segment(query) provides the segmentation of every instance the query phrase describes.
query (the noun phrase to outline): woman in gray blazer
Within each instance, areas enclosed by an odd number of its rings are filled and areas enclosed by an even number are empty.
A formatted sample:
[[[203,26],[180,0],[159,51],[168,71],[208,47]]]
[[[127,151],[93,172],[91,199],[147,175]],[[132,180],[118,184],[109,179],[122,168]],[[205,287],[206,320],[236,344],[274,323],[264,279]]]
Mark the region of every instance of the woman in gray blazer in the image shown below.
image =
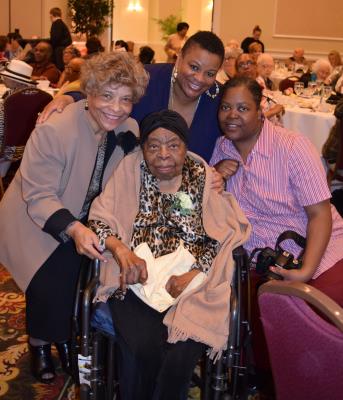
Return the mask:
[[[49,383],[55,378],[55,371],[51,356],[51,343],[55,343],[64,369],[69,372],[70,364],[68,341],[70,337],[72,309],[76,285],[79,273],[82,254],[103,259],[97,236],[84,225],[92,201],[101,191],[118,162],[135,146],[138,133],[137,123],[129,117],[133,104],[142,97],[148,82],[148,77],[142,66],[126,53],[100,54],[87,61],[82,69],[81,86],[88,98],[67,107],[63,114],[55,113],[46,123],[37,125],[27,144],[20,168],[0,204],[0,261],[10,271],[20,288],[25,291],[27,304],[27,329],[32,360],[32,371],[36,378],[44,383]]]

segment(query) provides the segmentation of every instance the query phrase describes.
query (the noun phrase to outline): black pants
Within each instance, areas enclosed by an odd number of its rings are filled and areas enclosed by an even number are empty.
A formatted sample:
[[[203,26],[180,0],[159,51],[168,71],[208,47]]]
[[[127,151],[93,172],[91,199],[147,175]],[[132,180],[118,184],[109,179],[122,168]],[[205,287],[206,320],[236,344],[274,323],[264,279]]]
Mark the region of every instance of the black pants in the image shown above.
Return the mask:
[[[30,283],[26,292],[26,314],[27,332],[29,336],[51,342],[63,341],[70,338],[73,306],[76,293],[75,292],[79,274],[81,262],[84,258],[77,254],[73,241],[70,241],[64,244],[60,244],[36,273]]]
[[[122,400],[186,400],[192,374],[197,362],[206,349],[204,344],[190,340],[173,344],[167,343],[167,327],[162,323],[165,313],[159,313],[142,302],[133,292],[129,290],[124,300],[110,299],[109,304],[112,312],[113,322],[117,333],[120,352],[119,375],[119,384]]]

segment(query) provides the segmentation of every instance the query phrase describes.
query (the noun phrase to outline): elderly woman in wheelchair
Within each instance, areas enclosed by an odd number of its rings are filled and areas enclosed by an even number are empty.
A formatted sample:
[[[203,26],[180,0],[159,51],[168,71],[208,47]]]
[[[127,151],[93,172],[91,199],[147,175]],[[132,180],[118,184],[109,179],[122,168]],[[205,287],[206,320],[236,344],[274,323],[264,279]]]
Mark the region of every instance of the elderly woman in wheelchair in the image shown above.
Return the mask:
[[[211,187],[212,171],[200,157],[187,151],[188,127],[183,118],[175,111],[165,110],[148,115],[141,123],[141,150],[124,158],[110,179],[104,191],[93,203],[89,216],[91,228],[97,233],[100,245],[104,246],[106,261],[102,263],[100,277],[101,284],[95,298],[100,301],[108,301],[118,339],[120,353],[119,374],[119,385],[123,400],[186,399],[192,372],[199,358],[208,346],[212,357],[221,354],[227,343],[230,295],[230,286],[233,270],[232,250],[246,241],[250,232],[250,225],[232,195],[226,192],[219,194]]]

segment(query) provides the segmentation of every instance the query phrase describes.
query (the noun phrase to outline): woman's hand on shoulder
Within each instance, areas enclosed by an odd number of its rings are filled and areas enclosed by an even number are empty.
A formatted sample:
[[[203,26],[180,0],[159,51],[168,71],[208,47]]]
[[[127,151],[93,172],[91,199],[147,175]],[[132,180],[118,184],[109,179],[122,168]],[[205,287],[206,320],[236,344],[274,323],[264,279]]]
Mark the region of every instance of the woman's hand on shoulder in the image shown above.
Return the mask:
[[[113,237],[111,237],[106,239],[106,247],[111,251],[113,255],[116,259],[119,265],[121,273],[121,288],[124,292],[128,284],[134,284],[139,283],[144,284],[148,277],[147,269],[145,260],[144,260],[139,257],[125,245],[119,240]]]
[[[181,294],[191,281],[200,271],[201,270],[195,269],[192,270],[187,272],[181,275],[175,276],[177,275],[172,275],[167,282],[165,288],[168,293],[174,298],[176,298]]]
[[[51,102],[47,104],[43,111],[40,114],[37,120],[37,123],[42,123],[46,121],[51,115],[54,111],[55,112],[61,113],[67,105],[72,104],[74,101],[72,97],[68,95],[61,95],[52,100]]]
[[[212,178],[211,186],[216,192],[221,193],[225,188],[225,183],[222,176],[219,172],[218,173],[214,167],[212,170],[212,173],[213,171]]]
[[[102,249],[101,249],[99,244],[99,240],[96,234],[92,230],[88,228],[78,221],[74,222],[65,232],[74,240],[77,252],[82,255],[85,255],[91,259],[97,258],[102,261],[107,262],[106,258],[101,254]]]
[[[225,159],[227,160],[222,160],[215,165],[214,166],[214,167],[218,174],[220,174],[221,178],[227,180],[237,172],[239,166],[239,162],[235,160],[229,159]]]

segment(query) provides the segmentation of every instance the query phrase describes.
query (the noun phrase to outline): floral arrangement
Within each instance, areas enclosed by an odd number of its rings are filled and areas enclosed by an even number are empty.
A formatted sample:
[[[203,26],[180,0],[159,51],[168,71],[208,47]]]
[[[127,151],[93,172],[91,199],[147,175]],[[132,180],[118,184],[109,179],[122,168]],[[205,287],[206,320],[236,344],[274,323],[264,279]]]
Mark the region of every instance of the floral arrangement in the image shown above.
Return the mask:
[[[185,216],[190,215],[192,211],[194,208],[194,206],[190,197],[187,193],[180,191],[181,192],[177,192],[174,196],[174,201],[171,207],[172,210],[179,210],[181,215]]]

